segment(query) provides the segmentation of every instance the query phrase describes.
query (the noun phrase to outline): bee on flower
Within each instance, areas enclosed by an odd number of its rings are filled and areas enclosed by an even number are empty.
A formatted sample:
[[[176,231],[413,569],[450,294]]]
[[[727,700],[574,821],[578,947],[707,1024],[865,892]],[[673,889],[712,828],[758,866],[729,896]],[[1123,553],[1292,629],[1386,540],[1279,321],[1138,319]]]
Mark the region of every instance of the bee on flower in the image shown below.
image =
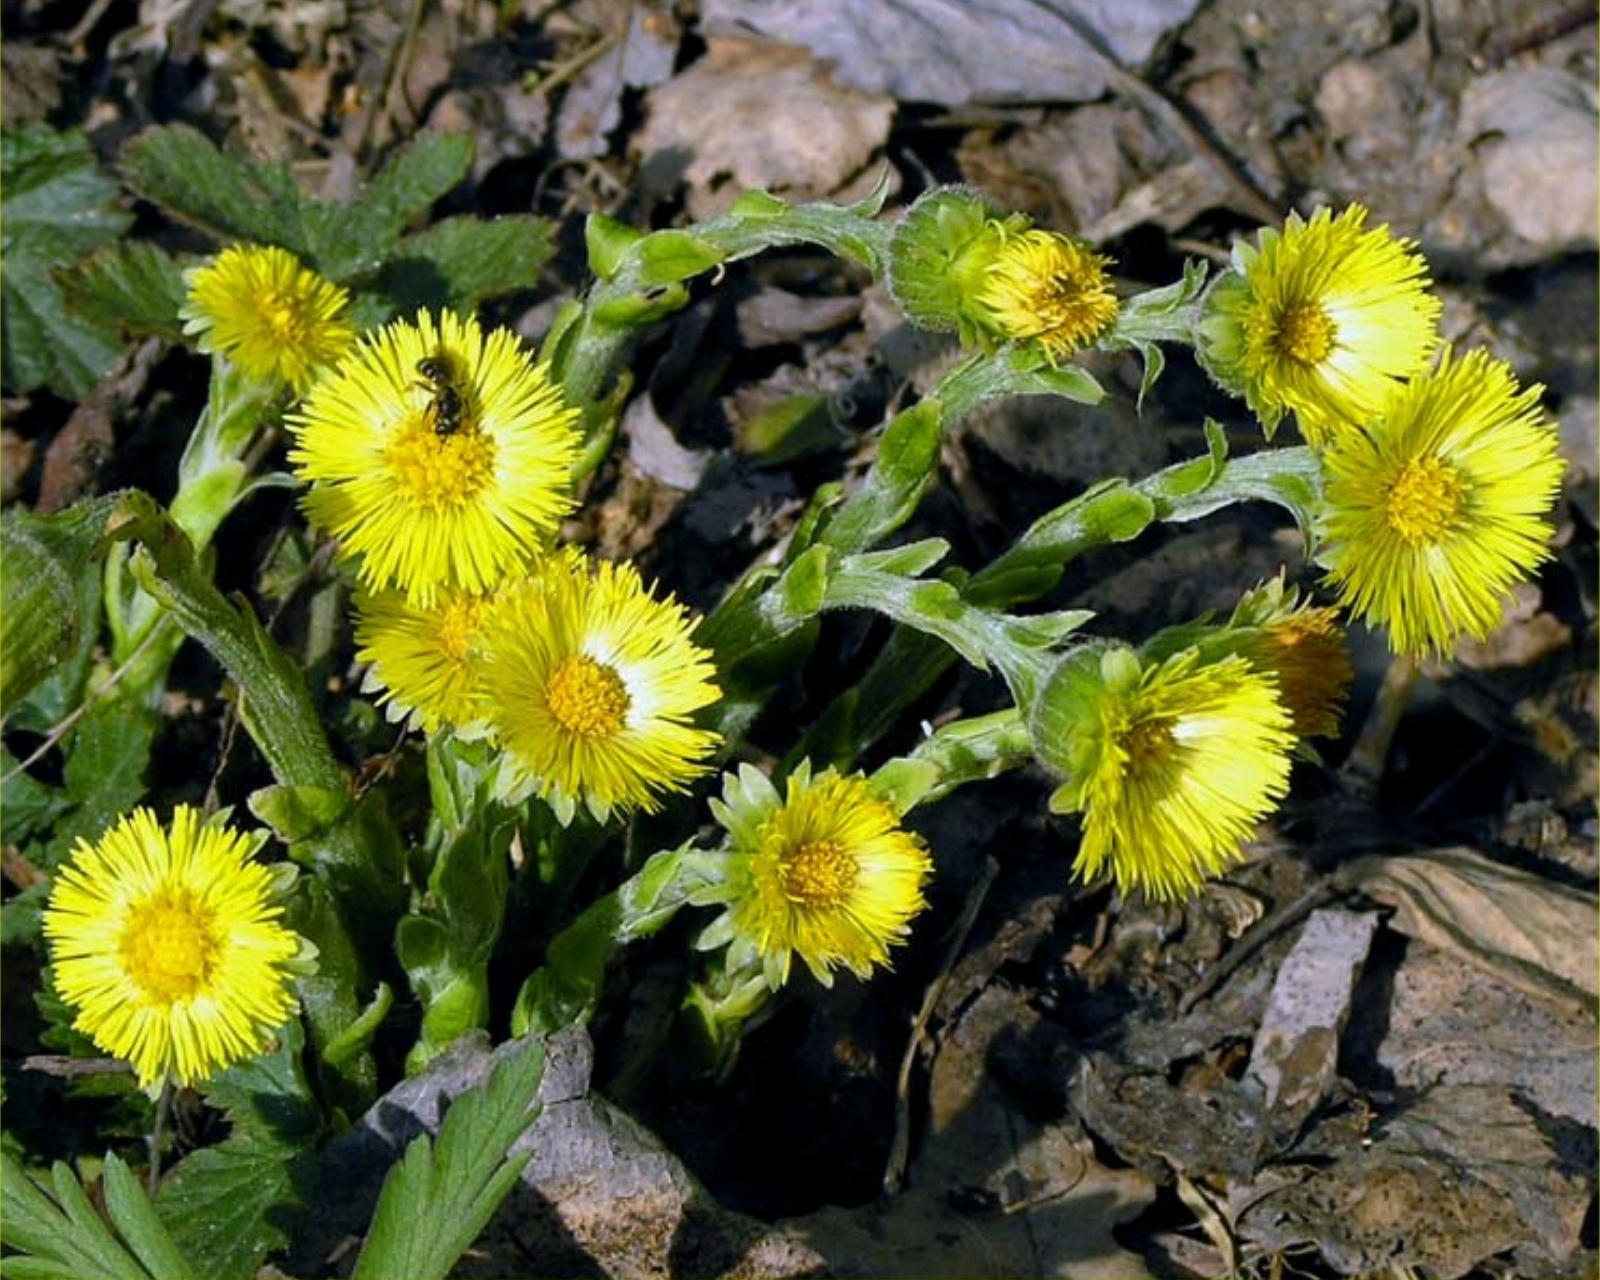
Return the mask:
[[[283,923],[281,899],[293,877],[293,868],[269,867],[251,859],[266,836],[241,834],[187,806],[178,806],[165,830],[150,810],[138,808],[91,844],[81,838],[55,880],[43,920],[57,991],[78,1012],[74,1025],[106,1053],[131,1061],[142,1088],[157,1090],[169,1080],[185,1087],[208,1079],[234,1063],[264,1051],[272,1032],[296,1011],[292,976],[309,965],[315,950]]]
[[[567,405],[547,366],[531,361],[508,330],[484,334],[474,319],[424,312],[365,337],[286,420],[294,439],[289,461],[311,486],[302,502],[310,521],[336,538],[345,554],[357,558],[359,581],[373,593],[392,586],[425,609],[447,592],[484,593],[524,568],[551,544],[559,522],[571,508],[570,471],[579,449],[578,410]]]
[[[1354,204],[1337,216],[1323,208],[1308,221],[1292,213],[1282,230],[1262,229],[1256,244],[1237,243],[1232,268],[1217,278],[1207,295],[1196,335],[1196,356],[1219,385],[1232,394],[1243,396],[1271,439],[1284,415],[1293,411],[1303,436],[1312,447],[1322,448],[1351,424],[1368,419],[1394,387],[1425,368],[1438,344],[1439,300],[1428,292],[1428,267],[1412,241],[1392,235],[1386,226],[1366,228],[1366,208]]]

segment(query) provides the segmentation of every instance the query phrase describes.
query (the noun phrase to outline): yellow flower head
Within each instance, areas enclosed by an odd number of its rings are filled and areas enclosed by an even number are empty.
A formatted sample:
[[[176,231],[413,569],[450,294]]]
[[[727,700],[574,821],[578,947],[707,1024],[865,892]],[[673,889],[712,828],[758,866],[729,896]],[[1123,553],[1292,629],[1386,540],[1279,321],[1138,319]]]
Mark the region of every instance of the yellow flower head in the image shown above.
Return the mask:
[[[1236,655],[1204,663],[1193,649],[1146,667],[1130,650],[1113,649],[1069,659],[1053,676],[1036,709],[1032,730],[1039,757],[1062,771],[1068,780],[1050,799],[1054,812],[1082,812],[1082,839],[1073,872],[1087,880],[1107,869],[1121,892],[1137,889],[1153,899],[1184,898],[1237,861],[1255,826],[1286,793],[1295,738],[1273,679]]]
[[[79,1010],[74,1026],[107,1053],[132,1062],[142,1088],[150,1088],[170,1079],[183,1086],[203,1081],[233,1063],[263,1051],[271,1034],[296,1010],[289,965],[302,953],[301,939],[281,923],[282,908],[273,901],[282,877],[251,858],[259,840],[205,820],[195,808],[179,805],[166,832],[148,809],[136,809],[92,845],[80,840],[66,866],[57,874],[42,926],[51,948],[55,985],[65,1001]]]
[[[482,657],[479,643],[493,598],[460,591],[445,592],[429,607],[414,606],[397,590],[374,594],[359,591],[356,598],[357,661],[368,664],[362,687],[364,692],[383,691],[379,700],[391,721],[405,720],[431,734],[442,726],[461,729],[478,718],[477,696]]]
[[[1053,364],[1098,338],[1115,320],[1120,307],[1104,272],[1110,260],[1093,252],[1086,244],[1061,234],[1034,228],[1010,232],[996,222],[987,269],[976,289],[974,305],[986,328],[1003,339],[1020,343],[1037,343]]]
[[[749,765],[726,777],[723,801],[711,800],[712,811],[730,834],[723,879],[693,896],[698,903],[726,903],[726,912],[704,931],[697,945],[706,950],[730,943],[729,968],[741,968],[759,957],[768,987],[776,989],[787,981],[793,957],[798,956],[825,986],[838,966],[866,979],[874,966],[889,966],[888,948],[905,940],[912,919],[926,905],[922,890],[933,869],[924,843],[901,826],[899,813],[859,775],[840,775],[830,768],[813,779],[805,761],[789,778],[783,799],[765,776]]]
[[[1306,441],[1319,449],[1351,423],[1367,420],[1397,383],[1424,369],[1438,343],[1439,301],[1428,292],[1427,264],[1410,240],[1393,237],[1385,226],[1365,230],[1366,208],[1353,204],[1336,218],[1324,208],[1306,222],[1291,213],[1282,231],[1263,229],[1258,246],[1236,245],[1233,268],[1218,278],[1208,295],[1197,335],[1197,355],[1220,386],[1245,399],[1271,438],[1285,413],[1293,410]]]
[[[1462,636],[1484,639],[1500,622],[1505,593],[1548,557],[1549,515],[1564,475],[1556,432],[1541,415],[1539,385],[1519,392],[1510,366],[1477,350],[1456,361],[1446,349],[1437,368],[1400,388],[1367,426],[1340,436],[1322,457],[1325,482],[1320,559],[1342,606],[1369,623],[1387,626],[1394,651],[1416,657],[1451,654]]]
[[[1232,648],[1246,658],[1254,668],[1275,678],[1280,698],[1290,713],[1294,733],[1299,737],[1336,736],[1339,732],[1345,698],[1354,674],[1346,638],[1337,609],[1301,602],[1298,591],[1285,585],[1282,575],[1246,594],[1222,634],[1235,636]]]
[[[687,611],[672,600],[654,600],[631,564],[599,562],[592,572],[581,553],[568,547],[545,558],[528,580],[505,590],[491,611],[485,630],[486,656],[481,685],[490,731],[506,751],[500,766],[507,796],[538,791],[566,821],[581,798],[602,821],[612,808],[659,809],[661,793],[679,791],[708,767],[704,762],[720,740],[715,733],[693,726],[692,715],[719,697],[709,653],[693,643]]]
[[[224,250],[209,263],[186,272],[188,296],[180,313],[186,333],[197,335],[200,351],[222,354],[247,375],[260,381],[280,380],[300,392],[341,358],[353,341],[354,331],[346,317],[347,291],[302,266],[292,254],[278,247],[235,245]]]
[[[302,501],[311,521],[337,538],[347,554],[360,557],[359,577],[370,591],[394,585],[422,608],[449,590],[484,593],[527,565],[551,540],[562,516],[570,509],[569,473],[579,447],[576,410],[566,406],[545,365],[535,365],[524,355],[514,334],[502,329],[485,336],[475,320],[420,312],[414,323],[398,321],[365,338],[286,421],[296,440],[289,460],[312,486]]]

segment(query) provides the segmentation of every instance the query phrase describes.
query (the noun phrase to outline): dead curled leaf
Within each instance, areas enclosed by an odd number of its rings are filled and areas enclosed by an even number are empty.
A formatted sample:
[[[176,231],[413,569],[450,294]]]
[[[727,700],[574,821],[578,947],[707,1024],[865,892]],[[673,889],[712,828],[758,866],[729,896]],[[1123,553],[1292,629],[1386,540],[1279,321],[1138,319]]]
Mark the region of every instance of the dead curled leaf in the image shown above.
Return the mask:
[[[802,50],[759,41],[711,39],[705,57],[649,95],[648,119],[635,144],[642,156],[641,179],[649,193],[666,193],[685,183],[689,212],[696,218],[713,217],[747,189],[762,189],[793,200],[844,194],[852,180],[860,177],[886,140],[895,107],[893,100],[835,84],[825,67]]]
[[[1354,868],[1354,882],[1364,893],[1395,911],[1389,926],[1489,971],[1516,989],[1592,1013],[1600,1006],[1600,935],[1596,929],[1595,895],[1490,859],[1467,847],[1457,847],[1404,856],[1366,858]]]
[[[1593,1172],[1551,1161],[1551,1145],[1536,1116],[1512,1092],[1497,1086],[1442,1085],[1384,1122],[1369,1144],[1317,1162],[1268,1168],[1254,1186],[1234,1188],[1229,1194],[1239,1235],[1266,1250],[1280,1253],[1311,1241],[1342,1274],[1417,1267],[1445,1280],[1462,1275],[1487,1258],[1511,1250],[1531,1264],[1566,1257],[1575,1249],[1593,1183]]]

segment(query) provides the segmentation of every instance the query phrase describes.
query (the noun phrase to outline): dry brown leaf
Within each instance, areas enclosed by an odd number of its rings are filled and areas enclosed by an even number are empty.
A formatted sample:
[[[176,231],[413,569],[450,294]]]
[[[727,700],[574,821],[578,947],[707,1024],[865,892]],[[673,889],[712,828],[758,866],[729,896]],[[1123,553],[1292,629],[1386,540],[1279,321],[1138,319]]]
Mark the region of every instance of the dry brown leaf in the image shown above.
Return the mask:
[[[634,144],[642,157],[641,178],[649,194],[659,197],[673,193],[680,182],[686,184],[689,213],[698,219],[715,216],[747,189],[762,189],[788,199],[849,198],[853,179],[865,188],[876,175],[864,172],[885,142],[894,110],[893,100],[836,85],[824,67],[801,50],[765,42],[712,39],[704,58],[650,94],[647,121]]]
[[[1458,847],[1399,857],[1378,857],[1362,861],[1355,880],[1365,893],[1396,911],[1390,926],[1491,972],[1519,990],[1594,1011],[1600,991],[1600,935],[1597,931],[1595,895],[1491,860],[1470,848]]]

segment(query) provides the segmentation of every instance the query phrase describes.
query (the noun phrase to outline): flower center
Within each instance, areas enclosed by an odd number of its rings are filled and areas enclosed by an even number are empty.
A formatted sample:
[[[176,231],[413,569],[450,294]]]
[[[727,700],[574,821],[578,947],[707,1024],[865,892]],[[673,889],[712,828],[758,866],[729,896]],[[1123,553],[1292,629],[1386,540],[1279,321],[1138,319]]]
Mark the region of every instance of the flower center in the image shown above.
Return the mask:
[[[477,596],[462,596],[452,600],[441,610],[438,620],[437,638],[440,646],[448,658],[458,663],[466,660],[471,646],[480,632],[486,610],[486,600]]]
[[[132,910],[120,944],[121,959],[128,975],[153,1001],[168,1005],[190,997],[207,985],[218,959],[219,949],[213,910],[198,902],[190,891],[180,889],[167,889]]]
[[[473,501],[492,482],[495,446],[487,434],[473,429],[442,436],[432,428],[426,412],[419,412],[399,430],[385,455],[386,463],[405,501],[415,508],[436,511],[459,509]]]
[[[1129,758],[1129,770],[1138,773],[1152,772],[1161,768],[1171,755],[1175,742],[1169,721],[1161,719],[1139,721],[1130,727],[1125,738],[1125,745]]]
[[[1462,509],[1465,495],[1464,487],[1456,469],[1434,456],[1413,459],[1403,467],[1385,495],[1385,511],[1390,527],[1409,544],[1417,546],[1437,543],[1453,528]]]
[[[293,293],[271,288],[260,297],[258,304],[267,329],[275,340],[285,345],[296,346],[301,342],[304,328],[302,299]]]
[[[1302,364],[1312,365],[1324,360],[1332,349],[1336,333],[1335,325],[1320,306],[1311,302],[1302,302],[1290,306],[1280,318],[1276,336],[1278,349],[1285,356]]]
[[[830,840],[818,840],[804,843],[788,851],[780,862],[780,876],[784,895],[789,901],[813,906],[835,904],[843,901],[855,884],[858,868],[856,860],[837,842]]]
[[[552,717],[569,732],[588,738],[609,737],[623,727],[631,702],[623,681],[613,668],[582,655],[566,657],[552,672],[545,689],[546,708]]]

